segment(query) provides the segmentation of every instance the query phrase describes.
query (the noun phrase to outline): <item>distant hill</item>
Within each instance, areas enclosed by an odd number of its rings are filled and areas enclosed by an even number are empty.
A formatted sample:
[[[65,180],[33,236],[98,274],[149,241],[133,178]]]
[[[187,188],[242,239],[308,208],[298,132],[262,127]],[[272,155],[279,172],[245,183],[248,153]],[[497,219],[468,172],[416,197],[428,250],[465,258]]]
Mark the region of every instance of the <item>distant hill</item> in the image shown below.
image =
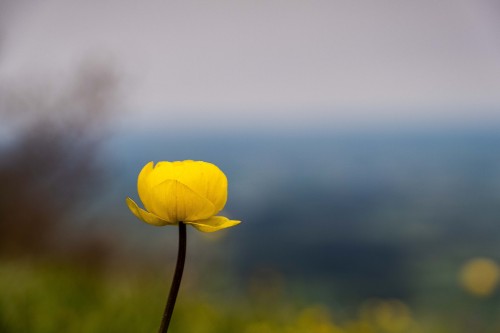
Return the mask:
[[[178,136],[151,134],[117,137],[108,145],[106,156],[112,161],[120,201],[126,192],[135,195],[135,181],[138,171],[147,161],[191,159],[208,160],[218,165],[228,174],[230,195],[227,207],[227,213],[245,222],[231,233],[228,241],[234,252],[233,260],[241,277],[245,278],[263,267],[271,267],[291,281],[306,281],[326,285],[327,295],[344,295],[350,298],[376,296],[411,298],[415,290],[443,283],[444,289],[454,285],[422,276],[436,274],[435,267],[440,265],[450,273],[471,256],[487,256],[499,258],[500,252],[500,132],[464,133],[415,132],[410,134],[400,133],[346,134],[308,134],[281,136],[274,135]]]

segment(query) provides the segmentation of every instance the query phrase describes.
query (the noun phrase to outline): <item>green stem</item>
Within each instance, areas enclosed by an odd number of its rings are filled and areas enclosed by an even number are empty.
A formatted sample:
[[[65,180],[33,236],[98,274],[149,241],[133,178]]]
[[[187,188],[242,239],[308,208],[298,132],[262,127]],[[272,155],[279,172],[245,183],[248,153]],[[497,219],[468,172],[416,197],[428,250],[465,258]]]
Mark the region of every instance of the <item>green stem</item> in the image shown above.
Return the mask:
[[[182,277],[184,266],[186,254],[186,224],[179,222],[179,239],[178,254],[176,266],[175,271],[170,290],[166,306],[164,312],[160,328],[158,333],[166,333],[168,330],[174,308]]]

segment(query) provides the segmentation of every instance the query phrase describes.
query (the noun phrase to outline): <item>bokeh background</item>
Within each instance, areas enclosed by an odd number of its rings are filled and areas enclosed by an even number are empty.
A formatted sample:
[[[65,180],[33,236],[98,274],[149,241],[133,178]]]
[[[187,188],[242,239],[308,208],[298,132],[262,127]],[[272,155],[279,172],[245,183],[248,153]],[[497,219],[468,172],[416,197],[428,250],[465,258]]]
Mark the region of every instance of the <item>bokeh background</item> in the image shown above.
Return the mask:
[[[175,332],[307,332],[334,333],[367,332],[500,332],[500,323],[500,43],[500,4],[493,0],[389,1],[250,1],[0,0],[0,332],[154,332],[158,326],[173,272],[177,243],[177,229],[152,227],[135,219],[125,206],[126,195],[137,199],[136,176],[148,161],[193,159],[215,162],[229,177],[229,199],[224,214],[244,222],[235,228],[211,234],[188,231],[188,259],[171,330]]]

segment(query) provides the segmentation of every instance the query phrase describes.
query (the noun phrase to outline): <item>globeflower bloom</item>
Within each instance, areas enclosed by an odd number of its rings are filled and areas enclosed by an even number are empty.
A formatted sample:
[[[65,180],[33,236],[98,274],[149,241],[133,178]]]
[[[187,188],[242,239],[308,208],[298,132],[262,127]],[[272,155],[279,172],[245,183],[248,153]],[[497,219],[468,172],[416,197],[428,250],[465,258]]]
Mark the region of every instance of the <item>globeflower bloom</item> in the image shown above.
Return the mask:
[[[139,197],[143,204],[145,209],[140,208],[133,200],[127,197],[126,202],[128,207],[136,217],[145,222],[156,226],[177,225],[179,230],[178,256],[170,290],[161,323],[159,333],[167,333],[174,309],[182,278],[186,254],[187,233],[186,226],[188,224],[203,232],[211,232],[237,225],[241,221],[231,220],[222,216],[216,216],[225,206],[227,199],[227,179],[223,172],[215,165],[207,162],[187,160],[172,162],[160,162],[155,165],[152,161],[145,165],[139,174],[137,184]]]
[[[137,218],[149,224],[157,226],[177,225],[181,222],[190,225],[203,232],[212,232],[239,224],[241,221],[231,220],[222,216],[216,216],[225,206],[227,199],[227,179],[224,173],[215,165],[207,162],[187,160],[183,161],[168,162],[164,161],[156,164],[150,162],[144,166],[139,175],[137,185],[139,197],[143,204],[145,209],[140,208],[132,199],[127,197],[126,201],[128,207]]]

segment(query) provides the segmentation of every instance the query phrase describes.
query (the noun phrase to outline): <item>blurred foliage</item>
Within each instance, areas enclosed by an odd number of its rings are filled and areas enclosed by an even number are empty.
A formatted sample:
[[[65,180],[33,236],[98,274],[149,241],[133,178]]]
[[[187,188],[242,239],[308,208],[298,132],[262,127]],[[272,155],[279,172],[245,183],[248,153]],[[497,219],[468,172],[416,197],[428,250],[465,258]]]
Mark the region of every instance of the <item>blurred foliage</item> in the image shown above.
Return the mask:
[[[357,312],[347,316],[323,304],[308,304],[299,299],[291,298],[285,294],[272,291],[278,287],[273,283],[269,286],[252,284],[247,293],[234,293],[229,285],[223,294],[206,284],[198,286],[187,280],[182,286],[172,325],[171,332],[223,333],[228,332],[259,333],[396,333],[400,332],[417,333],[458,333],[462,332],[491,333],[500,331],[498,308],[491,309],[494,315],[489,317],[483,307],[487,303],[478,303],[478,298],[464,298],[460,304],[449,305],[455,309],[455,316],[449,317],[443,315],[445,309],[434,307],[431,312],[418,313],[407,304],[395,299],[369,299],[360,304]],[[76,333],[81,332],[156,332],[168,289],[168,279],[163,273],[155,272],[137,274],[125,271],[108,273],[88,272],[77,266],[44,263],[34,264],[30,262],[17,260],[0,262],[0,331],[4,333],[19,332],[43,333],[56,332]]]
[[[105,132],[105,124],[111,113],[114,102],[117,81],[116,76],[109,68],[96,63],[89,63],[84,65],[64,87],[54,87],[49,83],[40,84],[24,82],[19,86],[3,82],[0,86],[0,112],[3,130],[7,132],[6,139],[0,147],[0,182],[2,186],[0,193],[0,255],[7,256],[27,254],[37,255],[56,250],[65,239],[61,234],[63,224],[79,205],[84,204],[86,199],[91,197],[95,200],[102,184],[102,170],[97,159],[99,145]]]

